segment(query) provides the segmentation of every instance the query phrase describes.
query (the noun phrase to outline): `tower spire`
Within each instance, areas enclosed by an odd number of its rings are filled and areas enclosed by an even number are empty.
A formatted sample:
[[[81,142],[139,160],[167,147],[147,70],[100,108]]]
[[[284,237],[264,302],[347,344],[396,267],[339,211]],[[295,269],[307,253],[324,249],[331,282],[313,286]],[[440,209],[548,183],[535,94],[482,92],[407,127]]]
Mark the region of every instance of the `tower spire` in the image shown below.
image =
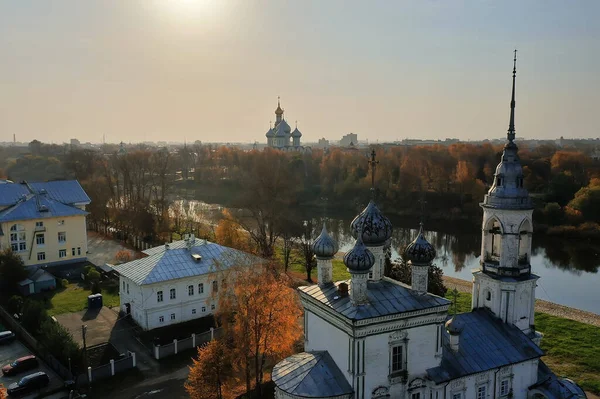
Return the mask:
[[[515,91],[516,69],[517,51],[515,48],[514,53],[513,74],[511,104],[511,108],[509,126],[507,137],[508,141],[512,143],[514,141],[515,135],[514,115],[515,109]]]
[[[374,185],[375,179],[376,165],[380,162],[376,160],[376,154],[375,149],[372,149],[371,156],[370,160],[368,162],[371,167],[371,192],[374,200],[375,194],[375,183]]]

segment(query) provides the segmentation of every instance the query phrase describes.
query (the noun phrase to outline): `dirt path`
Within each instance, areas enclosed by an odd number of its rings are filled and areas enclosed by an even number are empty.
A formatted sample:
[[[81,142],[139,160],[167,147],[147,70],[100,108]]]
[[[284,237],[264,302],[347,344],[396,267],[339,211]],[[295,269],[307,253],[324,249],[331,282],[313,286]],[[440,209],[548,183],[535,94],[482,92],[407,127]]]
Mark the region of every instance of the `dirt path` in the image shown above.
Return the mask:
[[[600,315],[585,311],[537,299],[536,302],[536,311],[559,317],[565,318],[600,327]],[[455,288],[460,292],[472,293],[472,282],[455,278],[454,277],[443,276],[445,284],[450,290]]]

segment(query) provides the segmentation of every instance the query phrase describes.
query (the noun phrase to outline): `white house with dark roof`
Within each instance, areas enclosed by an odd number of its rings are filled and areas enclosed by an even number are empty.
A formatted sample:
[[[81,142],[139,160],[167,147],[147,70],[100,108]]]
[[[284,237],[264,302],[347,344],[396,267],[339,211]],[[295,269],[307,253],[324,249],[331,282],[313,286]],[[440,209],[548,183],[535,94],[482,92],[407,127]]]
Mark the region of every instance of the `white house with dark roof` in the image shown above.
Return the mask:
[[[218,300],[216,296],[223,281],[223,272],[235,266],[253,265],[262,263],[263,259],[247,253],[190,236],[185,239],[156,247],[144,251],[146,257],[115,266],[114,270],[120,274],[120,305],[122,310],[131,316],[142,329],[149,330],[208,316],[215,312]]]
[[[22,258],[26,266],[39,265],[53,265],[85,261],[87,257],[87,248],[86,207],[91,201],[77,180],[30,183],[25,182],[0,184],[0,249],[10,248]]]
[[[331,261],[338,246],[324,229],[312,245],[317,258],[319,285],[299,287],[304,312],[305,352],[288,357],[272,368],[276,399],[321,398],[351,399],[392,398],[415,399],[447,399],[536,398],[554,399],[585,398],[584,391],[571,380],[557,377],[541,360],[544,354],[539,345],[542,335],[535,330],[533,306],[537,276],[532,273],[530,264],[532,224],[532,209],[528,194],[523,185],[523,175],[514,138],[515,63],[508,139],[492,185],[481,206],[483,210],[481,267],[473,272],[474,280],[471,312],[449,316],[451,302],[444,298],[427,293],[428,271],[436,255],[434,247],[426,240],[422,226],[414,241],[408,245],[403,256],[413,270],[411,287],[385,277],[382,272],[383,252],[379,250],[391,236],[391,225],[372,201],[352,222],[352,231],[357,240],[354,246],[343,258],[351,277],[348,281],[332,282]],[[376,162],[371,159],[372,177]]]

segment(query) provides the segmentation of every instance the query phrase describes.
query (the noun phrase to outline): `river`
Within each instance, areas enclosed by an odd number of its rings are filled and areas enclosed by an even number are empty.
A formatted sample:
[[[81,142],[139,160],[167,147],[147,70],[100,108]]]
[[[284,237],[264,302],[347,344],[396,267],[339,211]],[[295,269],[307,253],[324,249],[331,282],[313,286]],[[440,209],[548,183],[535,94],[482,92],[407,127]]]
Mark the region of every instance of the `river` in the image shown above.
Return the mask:
[[[600,243],[591,243],[584,240],[563,240],[536,235],[534,226],[532,253],[531,260],[532,272],[540,276],[536,292],[537,298],[591,312],[600,314],[600,274],[598,270],[600,266]],[[437,231],[428,230],[426,225],[426,238],[436,247],[437,255],[434,263],[442,268],[445,275],[467,280],[472,279],[471,271],[479,267],[479,261],[481,245],[481,231],[476,229],[469,229],[465,232],[456,232],[461,228],[450,222],[435,225]],[[328,229],[339,244],[341,252],[349,250],[354,243],[349,227],[354,215],[338,215],[326,219]],[[401,249],[411,241],[417,233],[415,221],[398,220],[392,219],[394,229],[392,241],[393,259],[397,258]],[[197,209],[201,209],[201,218],[214,223],[218,222],[221,206],[212,204],[206,204],[200,201],[194,201]],[[316,237],[321,229],[323,218],[314,216],[306,221],[312,237]]]

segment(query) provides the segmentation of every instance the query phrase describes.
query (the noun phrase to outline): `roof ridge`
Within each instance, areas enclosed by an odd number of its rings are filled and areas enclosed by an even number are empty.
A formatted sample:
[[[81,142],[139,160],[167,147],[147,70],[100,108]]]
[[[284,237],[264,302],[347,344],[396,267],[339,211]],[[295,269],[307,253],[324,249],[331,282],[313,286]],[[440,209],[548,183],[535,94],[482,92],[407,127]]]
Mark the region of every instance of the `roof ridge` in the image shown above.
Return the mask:
[[[294,385],[292,391],[296,389],[302,383],[303,383],[306,378],[315,367],[322,361],[323,357],[323,353],[327,351],[312,351],[310,352],[306,352],[304,353],[310,354],[314,356],[313,358],[307,358],[306,362],[302,363],[300,363],[296,369],[312,361],[316,361],[314,365],[308,369],[306,371],[298,383]],[[318,359],[317,357],[318,354]]]

